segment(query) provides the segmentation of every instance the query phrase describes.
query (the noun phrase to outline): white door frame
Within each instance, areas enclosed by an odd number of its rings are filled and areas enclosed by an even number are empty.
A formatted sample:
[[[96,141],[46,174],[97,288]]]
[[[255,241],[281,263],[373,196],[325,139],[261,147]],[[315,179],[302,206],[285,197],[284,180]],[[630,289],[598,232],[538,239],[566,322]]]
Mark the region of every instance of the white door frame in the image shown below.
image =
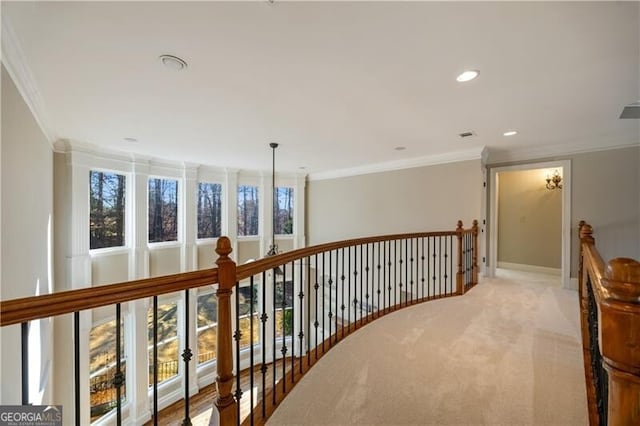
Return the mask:
[[[487,270],[488,276],[495,277],[498,254],[497,256],[497,250],[498,232],[497,228],[498,220],[498,193],[499,183],[497,174],[501,172],[538,169],[551,168],[562,168],[563,185],[562,192],[562,236],[561,259],[561,281],[564,288],[571,288],[570,277],[571,242],[570,238],[571,232],[571,160],[560,160],[554,161],[490,168],[490,222],[489,243],[490,247],[489,260],[489,265]]]

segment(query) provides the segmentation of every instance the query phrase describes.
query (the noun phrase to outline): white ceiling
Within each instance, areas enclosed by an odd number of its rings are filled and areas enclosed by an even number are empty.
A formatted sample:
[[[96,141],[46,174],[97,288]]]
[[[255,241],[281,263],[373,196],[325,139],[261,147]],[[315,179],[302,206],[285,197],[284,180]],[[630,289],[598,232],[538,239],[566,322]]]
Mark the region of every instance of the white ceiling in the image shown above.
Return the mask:
[[[52,140],[63,139],[172,160],[237,168],[270,169],[270,141],[279,142],[278,169],[296,172],[321,172],[424,157],[461,155],[487,146],[496,158],[541,155],[640,144],[640,121],[618,119],[624,106],[640,99],[640,23],[638,2],[543,3],[419,2],[400,3],[246,2],[68,2],[15,3],[2,1],[3,59]],[[190,65],[180,73],[161,66],[157,57],[162,54],[178,55]],[[454,78],[466,68],[482,72],[476,80],[461,85]],[[462,140],[457,133],[470,130],[478,135]],[[518,129],[518,136],[501,136],[507,129]],[[136,143],[122,141],[127,137],[139,139]]]

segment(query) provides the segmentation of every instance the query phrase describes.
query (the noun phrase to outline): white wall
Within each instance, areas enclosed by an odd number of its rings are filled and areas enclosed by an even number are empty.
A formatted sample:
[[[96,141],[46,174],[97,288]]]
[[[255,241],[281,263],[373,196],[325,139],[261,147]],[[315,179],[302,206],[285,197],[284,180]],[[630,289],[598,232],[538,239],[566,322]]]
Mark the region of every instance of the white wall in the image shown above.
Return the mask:
[[[474,160],[325,180],[313,180],[308,183],[307,198],[307,222],[309,243],[314,244],[357,237],[409,232],[454,230],[458,219],[463,220],[465,228],[470,228],[473,219],[480,220],[481,208],[482,172],[480,159]]]
[[[39,128],[30,111],[4,67],[1,73],[2,103],[1,157],[2,207],[2,222],[1,229],[2,247],[0,296],[2,300],[51,293],[54,280],[51,275],[53,249],[52,245],[53,209],[53,155],[52,148]],[[29,341],[30,345],[30,402],[36,404],[53,402],[49,389],[50,381],[51,345],[54,338],[50,320],[32,321]],[[19,326],[12,326],[0,329],[1,350],[2,354],[0,376],[1,387],[0,404],[21,404],[20,371],[21,373]]]

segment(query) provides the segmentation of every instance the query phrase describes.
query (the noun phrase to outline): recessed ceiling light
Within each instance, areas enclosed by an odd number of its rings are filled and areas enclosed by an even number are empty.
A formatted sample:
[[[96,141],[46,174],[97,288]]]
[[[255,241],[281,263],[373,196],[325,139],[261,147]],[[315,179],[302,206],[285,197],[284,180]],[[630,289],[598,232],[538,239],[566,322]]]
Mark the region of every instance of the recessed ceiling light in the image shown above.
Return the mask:
[[[517,134],[518,132],[514,130],[509,130],[511,131],[507,131],[502,134],[505,136],[512,136]]]
[[[455,79],[459,82],[466,82],[474,79],[479,75],[479,71],[475,70],[466,70]]]
[[[182,70],[188,67],[187,62],[182,59],[178,57],[171,55],[166,55],[166,54],[159,57],[160,60],[163,65],[174,70]]]
[[[394,148],[394,150],[399,151],[407,150],[406,149],[406,147],[402,146],[398,146]]]
[[[126,137],[122,139],[126,142],[133,143],[138,142],[138,139],[131,137]]]

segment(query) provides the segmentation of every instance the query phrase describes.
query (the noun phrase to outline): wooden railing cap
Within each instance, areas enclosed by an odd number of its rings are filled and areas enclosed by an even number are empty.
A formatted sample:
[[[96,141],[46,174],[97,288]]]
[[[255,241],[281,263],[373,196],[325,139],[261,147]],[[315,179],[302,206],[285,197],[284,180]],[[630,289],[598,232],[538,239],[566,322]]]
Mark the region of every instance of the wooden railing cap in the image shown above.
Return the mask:
[[[593,243],[596,241],[595,240],[592,235],[593,234],[593,230],[592,226],[583,221],[581,221],[579,225],[579,232],[580,240],[583,242],[588,242]]]
[[[626,258],[616,258],[609,261],[605,267],[605,275],[603,279],[603,285],[615,299],[622,301],[640,303],[640,263],[634,259]]]
[[[462,230],[463,228],[463,224],[462,220],[458,220],[457,225],[457,230]]]
[[[232,249],[232,247],[231,242],[229,238],[225,236],[223,236],[218,238],[215,251],[220,257],[227,258],[230,253],[231,255]]]

